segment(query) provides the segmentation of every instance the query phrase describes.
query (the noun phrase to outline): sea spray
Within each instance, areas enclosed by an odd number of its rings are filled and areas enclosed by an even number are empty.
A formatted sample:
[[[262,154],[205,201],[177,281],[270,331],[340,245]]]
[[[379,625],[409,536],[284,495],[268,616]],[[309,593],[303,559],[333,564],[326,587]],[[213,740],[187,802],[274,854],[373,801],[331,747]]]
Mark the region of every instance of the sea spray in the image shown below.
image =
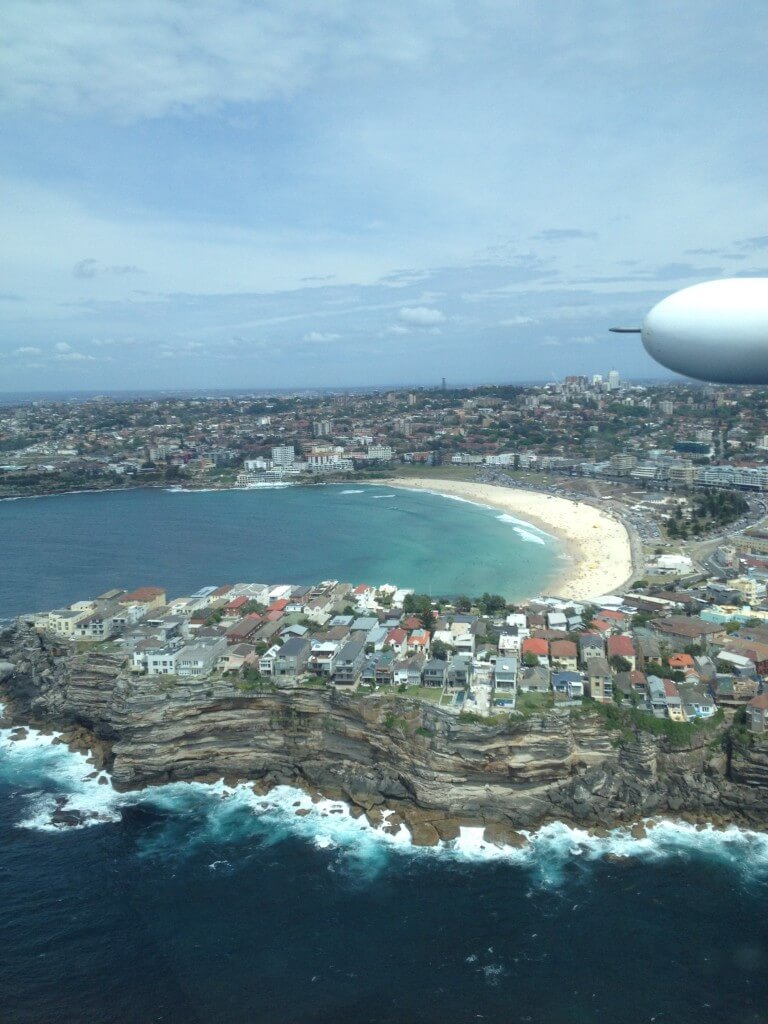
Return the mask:
[[[45,832],[65,830],[55,819],[62,806],[80,817],[73,830],[118,822],[124,812],[134,809],[159,814],[160,826],[145,837],[140,853],[144,856],[182,857],[213,845],[222,850],[235,849],[238,843],[254,840],[264,847],[294,838],[335,854],[350,870],[373,875],[393,856],[433,858],[466,865],[499,862],[527,869],[540,887],[561,886],[573,869],[582,872],[607,859],[628,864],[708,857],[723,863],[745,878],[768,879],[768,835],[731,826],[725,829],[664,820],[647,821],[642,829],[616,828],[599,835],[557,821],[523,833],[527,845],[518,848],[486,841],[483,828],[461,827],[459,838],[430,847],[414,847],[405,824],[389,829],[386,811],[380,826],[371,825],[365,817],[353,817],[347,804],[282,785],[261,796],[251,784],[178,782],[126,793],[115,792],[106,773],[95,771],[89,756],[71,751],[53,736],[28,728],[23,739],[11,739],[19,730],[0,730],[0,778],[13,786],[20,808],[16,827]]]

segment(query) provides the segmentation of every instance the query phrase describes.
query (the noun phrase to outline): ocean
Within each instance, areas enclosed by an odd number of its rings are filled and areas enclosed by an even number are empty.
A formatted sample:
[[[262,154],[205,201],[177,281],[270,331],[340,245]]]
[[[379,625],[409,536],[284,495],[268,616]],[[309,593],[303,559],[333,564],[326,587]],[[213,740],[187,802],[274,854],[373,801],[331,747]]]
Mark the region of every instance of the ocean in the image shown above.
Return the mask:
[[[599,839],[555,823],[533,833],[527,850],[501,850],[484,843],[478,830],[463,830],[460,840],[442,848],[414,850],[403,833],[390,836],[350,817],[342,803],[312,800],[288,786],[259,797],[247,786],[175,784],[120,796],[82,755],[34,731],[15,743],[7,729],[0,734],[0,1017],[3,1024],[147,1024],[385,1024],[490,1022],[494,1024],[765,1024],[768,1020],[768,838],[734,829],[721,833],[668,822],[638,841],[619,831]],[[0,503],[4,614],[70,601],[109,586],[159,582],[180,593],[205,583],[254,578],[302,582],[325,577],[398,582],[440,592],[515,589],[514,572],[558,572],[558,545],[489,510],[426,495],[374,489],[324,488],[314,491],[190,494],[143,491]],[[51,818],[62,795],[71,807],[99,813],[84,827],[56,829]]]
[[[243,582],[310,584],[326,579],[372,584],[391,583],[436,595],[498,593],[510,599],[529,597],[546,590],[568,568],[561,546],[547,534],[496,510],[428,493],[389,488],[331,486],[205,491],[170,491],[154,489],[71,494],[0,501],[0,535],[3,549],[0,619],[24,612],[57,607],[94,596],[116,586],[129,589],[146,584],[164,585],[172,597],[192,592],[204,585]]]
[[[249,788],[176,784],[121,797],[99,783],[85,759],[35,733],[15,744],[0,735],[0,1020],[21,1024],[47,1022],[294,1024],[529,1022],[533,1024],[652,1024],[756,1024],[768,1020],[768,839],[735,830],[719,834],[669,824],[636,841],[617,834],[600,840],[558,824],[540,830],[528,851],[489,849],[469,829],[452,849],[415,850],[399,839],[381,835],[331,801],[313,805],[305,795],[285,787],[259,798]],[[103,823],[58,831],[49,824],[56,794],[66,793],[81,807],[100,811]]]

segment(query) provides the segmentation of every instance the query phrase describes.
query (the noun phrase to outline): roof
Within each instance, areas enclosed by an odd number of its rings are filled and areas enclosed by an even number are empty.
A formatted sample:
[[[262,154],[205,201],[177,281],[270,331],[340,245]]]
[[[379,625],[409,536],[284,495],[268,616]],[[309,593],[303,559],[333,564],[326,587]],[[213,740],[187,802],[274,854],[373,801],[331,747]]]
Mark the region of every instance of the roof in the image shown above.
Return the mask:
[[[604,645],[604,641],[602,637],[592,633],[583,633],[579,638],[579,644],[582,648],[591,646],[592,647],[597,647],[603,649]]]
[[[690,654],[683,653],[670,655],[669,664],[671,668],[676,669],[694,668],[694,663],[693,658]]]
[[[754,697],[748,701],[748,706],[758,709],[768,710],[768,692]]]
[[[629,658],[634,657],[635,653],[634,644],[631,637],[623,635],[609,637],[607,643],[608,652],[610,656],[617,656]]]
[[[119,599],[120,603],[142,603],[156,600],[159,597],[165,598],[165,589],[158,587],[146,586],[129,593],[123,594]]]
[[[549,645],[547,640],[533,637],[527,637],[522,644],[522,650],[523,654],[530,653],[539,656],[547,656],[549,652]]]
[[[577,653],[577,646],[574,642],[567,640],[554,640],[551,644],[551,653],[553,657],[576,657]]]
[[[652,625],[658,631],[688,638],[710,635],[722,632],[722,625],[708,622],[696,616],[669,616],[668,618],[652,619]]]

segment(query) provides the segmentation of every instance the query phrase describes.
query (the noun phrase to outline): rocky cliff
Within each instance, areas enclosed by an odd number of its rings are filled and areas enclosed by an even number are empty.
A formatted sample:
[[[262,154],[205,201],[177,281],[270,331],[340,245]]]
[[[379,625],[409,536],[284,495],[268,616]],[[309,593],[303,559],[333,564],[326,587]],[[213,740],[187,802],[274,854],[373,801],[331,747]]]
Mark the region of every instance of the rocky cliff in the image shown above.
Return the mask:
[[[663,737],[613,732],[597,713],[572,715],[566,708],[528,717],[512,715],[493,725],[469,722],[430,703],[402,697],[345,694],[324,689],[306,688],[259,693],[243,690],[230,680],[185,682],[133,676],[115,655],[103,652],[77,653],[58,647],[21,623],[0,638],[0,658],[13,666],[1,686],[12,722],[60,729],[73,745],[91,749],[100,767],[108,768],[116,787],[132,788],[178,780],[248,779],[263,787],[286,782],[348,800],[356,811],[377,822],[385,806],[408,823],[418,843],[453,837],[462,823],[486,824],[489,837],[509,838],[512,831],[552,820],[607,827],[661,814],[762,827],[768,825],[768,746],[755,746],[742,736],[738,746],[727,735],[697,734],[686,749],[671,750]]]

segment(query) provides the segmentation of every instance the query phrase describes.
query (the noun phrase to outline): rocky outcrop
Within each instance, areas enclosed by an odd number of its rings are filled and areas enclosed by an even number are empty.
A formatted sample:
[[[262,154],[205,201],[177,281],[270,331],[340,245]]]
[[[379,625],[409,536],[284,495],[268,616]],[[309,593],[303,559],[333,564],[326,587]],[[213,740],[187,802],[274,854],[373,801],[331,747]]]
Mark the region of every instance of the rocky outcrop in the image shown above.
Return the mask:
[[[182,681],[133,676],[117,656],[97,651],[81,654],[59,649],[21,623],[0,642],[0,656],[15,667],[3,685],[15,723],[61,728],[68,743],[92,751],[97,767],[108,769],[116,787],[132,788],[178,780],[255,780],[264,788],[287,782],[345,800],[377,822],[387,808],[408,824],[418,844],[455,837],[461,824],[484,823],[496,840],[523,841],[514,832],[551,820],[606,827],[664,813],[758,825],[768,824],[768,752],[750,751],[736,760],[713,748],[711,735],[698,737],[689,749],[671,751],[662,739],[644,733],[621,741],[598,714],[571,715],[565,708],[526,718],[513,715],[494,725],[466,721],[430,703],[398,697],[360,696],[313,688],[256,693],[227,680]]]

